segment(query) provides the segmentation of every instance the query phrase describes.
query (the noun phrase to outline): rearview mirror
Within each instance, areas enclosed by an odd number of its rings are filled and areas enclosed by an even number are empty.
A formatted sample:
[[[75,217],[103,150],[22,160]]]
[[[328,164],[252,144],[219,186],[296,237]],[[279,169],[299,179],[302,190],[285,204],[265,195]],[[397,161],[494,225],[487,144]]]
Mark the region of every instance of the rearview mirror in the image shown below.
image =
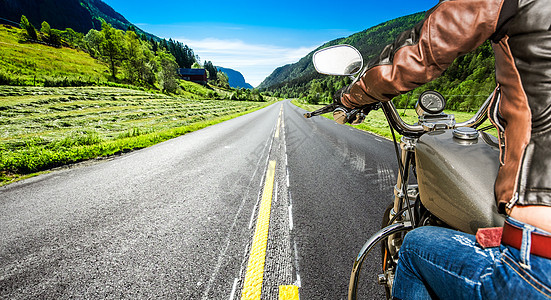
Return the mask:
[[[359,51],[355,48],[349,45],[337,45],[319,50],[313,54],[313,61],[316,71],[323,74],[330,75],[349,76],[359,73],[363,66],[363,58]]]

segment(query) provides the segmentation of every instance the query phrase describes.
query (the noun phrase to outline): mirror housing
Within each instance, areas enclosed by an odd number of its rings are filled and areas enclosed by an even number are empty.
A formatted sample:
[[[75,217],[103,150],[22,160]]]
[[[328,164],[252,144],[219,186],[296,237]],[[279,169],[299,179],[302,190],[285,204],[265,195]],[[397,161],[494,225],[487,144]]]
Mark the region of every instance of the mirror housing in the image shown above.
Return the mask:
[[[313,60],[314,66],[317,72],[328,75],[349,76],[357,74],[363,69],[363,59],[361,54],[355,47],[348,45],[336,45],[316,51],[313,56]]]

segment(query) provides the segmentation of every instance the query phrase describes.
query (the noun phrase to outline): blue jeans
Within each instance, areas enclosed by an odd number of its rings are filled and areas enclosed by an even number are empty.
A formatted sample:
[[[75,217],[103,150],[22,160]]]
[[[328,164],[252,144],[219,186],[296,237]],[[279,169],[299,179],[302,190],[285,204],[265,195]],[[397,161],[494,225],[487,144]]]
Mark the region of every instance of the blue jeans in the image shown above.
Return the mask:
[[[551,260],[540,256],[532,255],[527,251],[522,252],[512,247],[503,245],[499,247],[482,249],[476,242],[475,236],[444,228],[427,226],[418,228],[408,233],[400,250],[399,260],[392,292],[394,298],[406,300],[417,299],[551,299]],[[550,234],[533,227],[509,218],[508,222],[522,228],[526,232],[532,230],[546,234]],[[529,240],[522,241],[529,248]]]

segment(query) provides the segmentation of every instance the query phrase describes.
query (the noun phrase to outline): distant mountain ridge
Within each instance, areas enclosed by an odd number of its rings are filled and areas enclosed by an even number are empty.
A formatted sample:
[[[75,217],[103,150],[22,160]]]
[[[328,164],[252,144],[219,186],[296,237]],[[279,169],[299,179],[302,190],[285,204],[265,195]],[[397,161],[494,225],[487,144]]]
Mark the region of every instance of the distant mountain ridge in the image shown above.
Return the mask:
[[[244,76],[238,71],[229,68],[225,68],[217,66],[216,68],[220,71],[227,74],[230,87],[234,88],[238,88],[253,89],[252,85],[246,82]]]
[[[261,83],[257,88],[267,90],[278,89],[284,85],[295,87],[305,85],[313,79],[321,78],[324,76],[317,73],[312,63],[312,57],[315,51],[330,46],[340,44],[348,44],[357,48],[362,54],[366,62],[371,59],[382,50],[384,46],[392,42],[397,35],[407,29],[413,27],[424,18],[425,12],[420,12],[414,14],[397,18],[380,24],[345,38],[341,38],[328,42],[314,50],[294,64],[289,64],[278,68]]]
[[[423,92],[430,89],[438,91],[446,97],[448,109],[460,111],[470,111],[478,109],[488,96],[495,88],[495,57],[490,43],[486,41],[476,49],[464,55],[457,57],[439,77],[407,93],[397,96],[393,100],[397,107],[414,107],[417,97]],[[351,82],[350,77],[331,76],[323,75],[316,72],[312,62],[313,51],[296,63],[278,68],[257,87],[262,91],[266,91],[277,97],[294,98],[300,98],[312,103],[332,101],[334,93]],[[321,46],[315,50],[338,44],[348,44],[354,46],[362,53],[365,62],[369,62],[382,52],[383,48],[394,41],[399,34],[414,27],[424,19],[425,11],[391,20],[345,38],[333,40]]]
[[[150,37],[158,38],[140,29],[127,20],[127,19],[104,2],[100,0],[0,0],[0,17],[16,22],[20,21],[21,15],[25,15],[34,26],[39,30],[43,21],[48,22],[51,27],[62,30],[66,28],[71,28],[77,32],[86,33],[91,29],[101,30],[101,20],[104,20],[115,28],[126,31],[129,26],[133,26],[137,28],[139,33],[143,33]]]

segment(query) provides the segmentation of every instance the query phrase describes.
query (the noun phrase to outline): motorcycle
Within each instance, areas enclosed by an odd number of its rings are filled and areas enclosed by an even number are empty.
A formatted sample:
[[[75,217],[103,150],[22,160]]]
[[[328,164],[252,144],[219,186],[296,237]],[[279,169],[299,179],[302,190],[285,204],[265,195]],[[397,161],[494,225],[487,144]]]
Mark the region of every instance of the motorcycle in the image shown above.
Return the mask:
[[[384,102],[368,109],[382,108],[392,131],[398,164],[397,182],[394,188],[394,198],[382,217],[382,229],[371,236],[362,247],[354,262],[349,283],[348,299],[357,300],[359,277],[362,265],[368,254],[380,244],[382,259],[382,273],[378,275],[377,281],[385,288],[387,298],[390,299],[398,258],[399,249],[407,232],[421,226],[442,226],[473,234],[480,228],[503,226],[504,217],[498,214],[493,189],[499,166],[500,145],[497,139],[484,131],[494,126],[479,128],[487,118],[487,114],[493,95],[489,96],[475,115],[465,122],[456,122],[454,115],[443,113],[447,100],[436,91],[426,91],[420,95],[416,105],[418,120],[417,124],[409,124],[403,121],[392,102]],[[351,76],[358,75],[363,68],[363,58],[359,51],[348,45],[337,45],[317,51],[313,57],[314,66],[319,73],[328,75]],[[303,115],[308,118],[326,113],[333,112],[336,121],[352,123],[361,123],[369,111],[364,108],[349,110],[334,103]],[[398,144],[394,131],[403,136]]]

